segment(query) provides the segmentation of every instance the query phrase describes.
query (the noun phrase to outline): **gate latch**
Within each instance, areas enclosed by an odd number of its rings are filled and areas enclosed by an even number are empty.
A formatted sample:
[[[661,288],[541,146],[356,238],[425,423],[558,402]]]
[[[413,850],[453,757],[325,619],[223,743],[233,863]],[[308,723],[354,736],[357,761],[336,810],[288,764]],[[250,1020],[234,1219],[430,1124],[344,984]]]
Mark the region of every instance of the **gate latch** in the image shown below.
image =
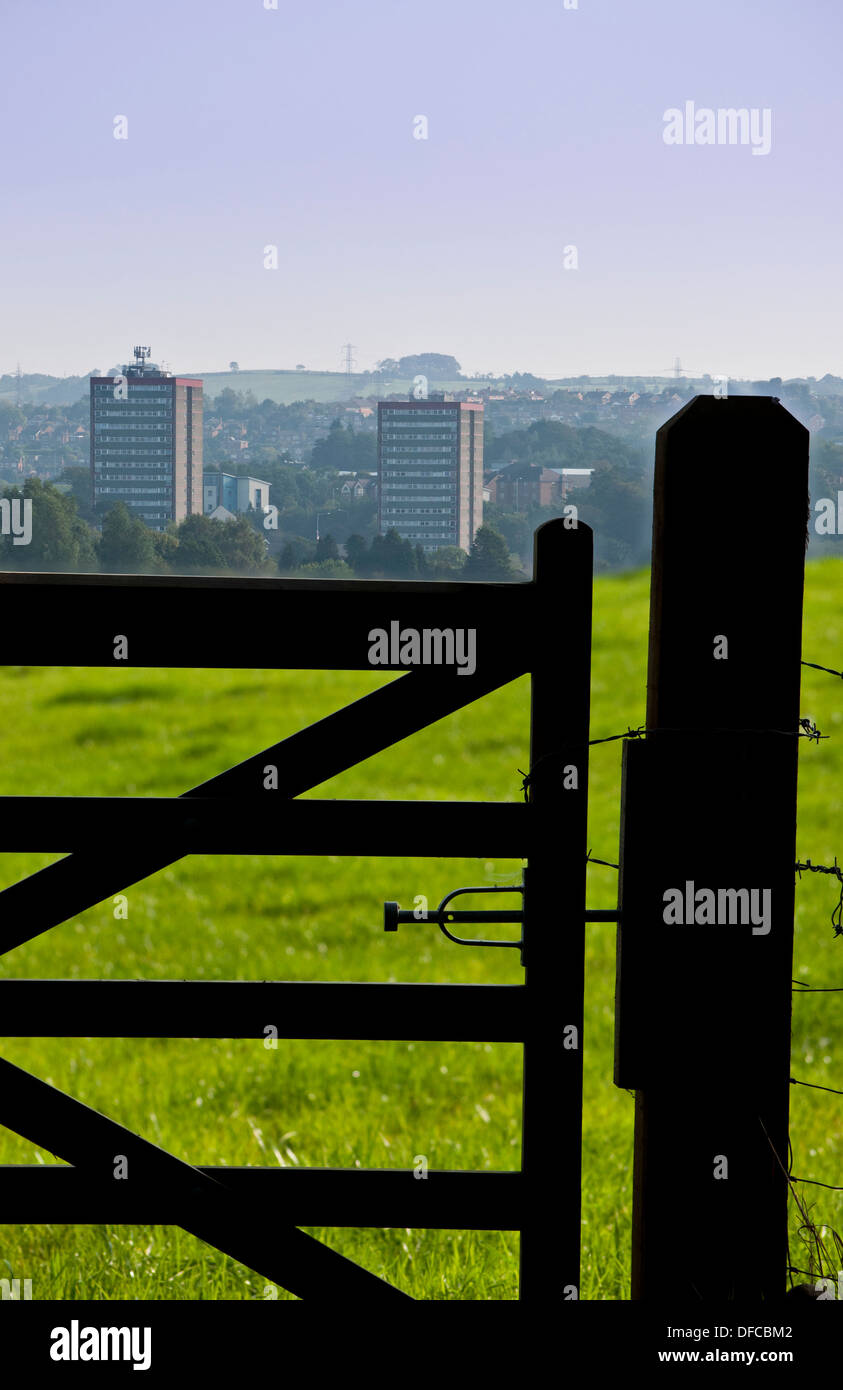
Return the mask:
[[[462,888],[454,890],[443,898],[436,909],[401,909],[397,902],[385,902],[384,907],[384,931],[397,931],[400,924],[436,923],[444,935],[452,942],[461,945],[501,948],[516,948],[523,952],[523,910],[447,910],[447,906],[456,896],[484,893],[524,893],[524,882],[520,885],[511,886],[500,885]],[[459,937],[449,930],[449,925],[465,923],[518,923],[522,925],[522,933],[518,940],[494,940]]]

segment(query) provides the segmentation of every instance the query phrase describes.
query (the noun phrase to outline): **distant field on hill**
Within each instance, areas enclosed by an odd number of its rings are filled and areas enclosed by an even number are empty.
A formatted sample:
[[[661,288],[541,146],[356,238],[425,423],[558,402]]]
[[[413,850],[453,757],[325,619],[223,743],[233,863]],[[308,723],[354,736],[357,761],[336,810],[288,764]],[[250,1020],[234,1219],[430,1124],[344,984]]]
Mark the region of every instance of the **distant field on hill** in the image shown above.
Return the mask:
[[[323,403],[346,401],[355,396],[377,399],[390,394],[408,394],[414,385],[411,377],[382,380],[369,373],[353,373],[350,384],[346,373],[279,369],[242,370],[238,372],[210,372],[178,366],[172,369],[179,375],[201,377],[205,384],[205,395],[210,401],[227,387],[239,392],[252,391],[259,402],[267,399],[285,405],[308,400]],[[88,395],[88,377],[52,378],[44,383],[23,381],[22,398],[24,405],[71,404]],[[543,383],[548,393],[558,389],[570,389],[583,391],[624,389],[619,383],[595,376],[584,383],[575,378],[548,379]],[[470,388],[504,388],[508,384],[500,379],[429,380],[430,391],[460,392]],[[640,391],[658,391],[677,384],[674,378],[627,378],[627,386]],[[18,389],[13,377],[7,375],[0,380],[0,402],[13,403]],[[694,384],[689,378],[680,383],[684,391]],[[700,382],[698,389],[704,392],[711,388]]]
[[[259,402],[268,398],[279,405],[311,400],[322,403],[346,401],[355,396],[379,398],[389,394],[410,394],[414,378],[381,379],[368,374],[354,374],[350,381],[344,373],[265,370],[214,373],[178,367],[176,375],[200,377],[203,381],[205,398],[211,400],[227,387],[239,393],[252,392]],[[89,394],[88,377],[63,379],[45,383],[23,383],[22,400],[24,405],[72,404]],[[488,386],[487,382],[431,381],[429,389],[433,391],[460,391],[471,385]],[[12,379],[0,383],[0,402],[14,403],[17,387]]]
[[[409,394],[413,385],[413,377],[383,380],[368,374],[354,374],[351,380],[343,373],[268,371],[243,371],[236,373],[194,373],[204,380],[204,395],[211,400],[227,387],[241,393],[251,391],[259,401],[270,399],[279,405],[308,400],[320,402],[346,401],[355,396],[382,398],[390,394]],[[474,383],[463,381],[430,381],[430,391],[459,391]]]

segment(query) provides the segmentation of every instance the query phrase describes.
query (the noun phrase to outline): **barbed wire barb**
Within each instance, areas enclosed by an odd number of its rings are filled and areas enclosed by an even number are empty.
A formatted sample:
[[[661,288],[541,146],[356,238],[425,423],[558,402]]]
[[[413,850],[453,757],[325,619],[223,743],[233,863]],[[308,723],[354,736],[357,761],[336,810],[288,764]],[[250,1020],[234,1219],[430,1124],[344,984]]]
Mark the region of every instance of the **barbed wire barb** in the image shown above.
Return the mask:
[[[832,866],[822,865],[813,865],[810,859],[795,864],[795,869],[801,880],[802,872],[810,872],[831,875],[837,878],[840,883],[840,894],[836,905],[831,915],[831,920],[835,936],[843,935],[843,869],[838,865],[836,855]]]

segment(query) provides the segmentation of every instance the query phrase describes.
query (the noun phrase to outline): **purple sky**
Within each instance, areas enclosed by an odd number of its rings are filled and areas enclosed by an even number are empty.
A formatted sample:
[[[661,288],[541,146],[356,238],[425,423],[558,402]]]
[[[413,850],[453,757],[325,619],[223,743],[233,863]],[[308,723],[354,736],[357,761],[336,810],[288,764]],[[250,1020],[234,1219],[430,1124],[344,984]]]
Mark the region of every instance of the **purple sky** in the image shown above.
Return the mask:
[[[843,306],[840,283],[843,121],[839,73],[843,20],[840,0],[639,0],[583,0],[571,11],[559,0],[276,0],[159,0],[124,5],[101,0],[3,0],[0,23],[3,190],[0,272],[0,369],[67,373],[110,368],[143,341],[175,371],[306,366],[335,370],[350,339],[362,370],[384,357],[425,350],[454,353],[466,371],[649,373],[670,368],[678,354],[688,370],[753,377],[843,373]],[[667,146],[663,113],[690,100],[698,107],[772,108],[772,150],[757,157],[749,146]],[[266,244],[278,245],[278,270],[262,267]],[[429,139],[412,138],[416,115],[429,118]],[[565,245],[578,248],[579,269],[564,270]],[[116,115],[128,117],[128,140],[112,137]]]

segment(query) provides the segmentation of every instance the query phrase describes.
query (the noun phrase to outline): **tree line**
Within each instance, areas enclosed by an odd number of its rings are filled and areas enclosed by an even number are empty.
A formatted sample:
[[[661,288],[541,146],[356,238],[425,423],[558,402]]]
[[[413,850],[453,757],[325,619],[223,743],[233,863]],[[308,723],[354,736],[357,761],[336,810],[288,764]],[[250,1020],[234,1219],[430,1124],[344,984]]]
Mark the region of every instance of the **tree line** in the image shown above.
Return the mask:
[[[478,528],[469,554],[457,547],[447,546],[426,554],[421,544],[414,545],[393,529],[368,541],[362,535],[352,535],[345,541],[343,557],[334,536],[327,534],[314,543],[300,538],[286,543],[279,558],[279,569],[282,574],[295,577],[314,577],[494,581],[505,582],[526,578],[515,565],[502,535],[491,526],[485,525]]]
[[[501,535],[489,527],[479,528],[470,555],[452,546],[429,555],[393,530],[368,540],[359,534],[348,537],[343,558],[336,538],[327,534],[315,543],[299,537],[287,541],[278,556],[270,555],[263,515],[254,511],[223,522],[198,513],[161,531],[152,530],[122,502],[116,502],[104,516],[99,534],[80,513],[74,494],[32,477],[21,486],[6,486],[0,495],[12,502],[28,502],[31,509],[31,538],[28,544],[16,544],[14,534],[0,534],[0,569],[24,571],[277,576],[279,572],[304,577],[358,577],[503,580],[520,578]]]
[[[0,495],[10,500],[31,503],[31,539],[28,545],[17,545],[13,535],[0,535],[0,569],[26,571],[180,574],[264,574],[278,571],[267,558],[267,547],[253,517],[241,516],[225,523],[197,514],[161,532],[151,530],[120,501],[104,515],[100,534],[80,514],[74,495],[36,478],[28,478],[21,487],[6,487]]]

